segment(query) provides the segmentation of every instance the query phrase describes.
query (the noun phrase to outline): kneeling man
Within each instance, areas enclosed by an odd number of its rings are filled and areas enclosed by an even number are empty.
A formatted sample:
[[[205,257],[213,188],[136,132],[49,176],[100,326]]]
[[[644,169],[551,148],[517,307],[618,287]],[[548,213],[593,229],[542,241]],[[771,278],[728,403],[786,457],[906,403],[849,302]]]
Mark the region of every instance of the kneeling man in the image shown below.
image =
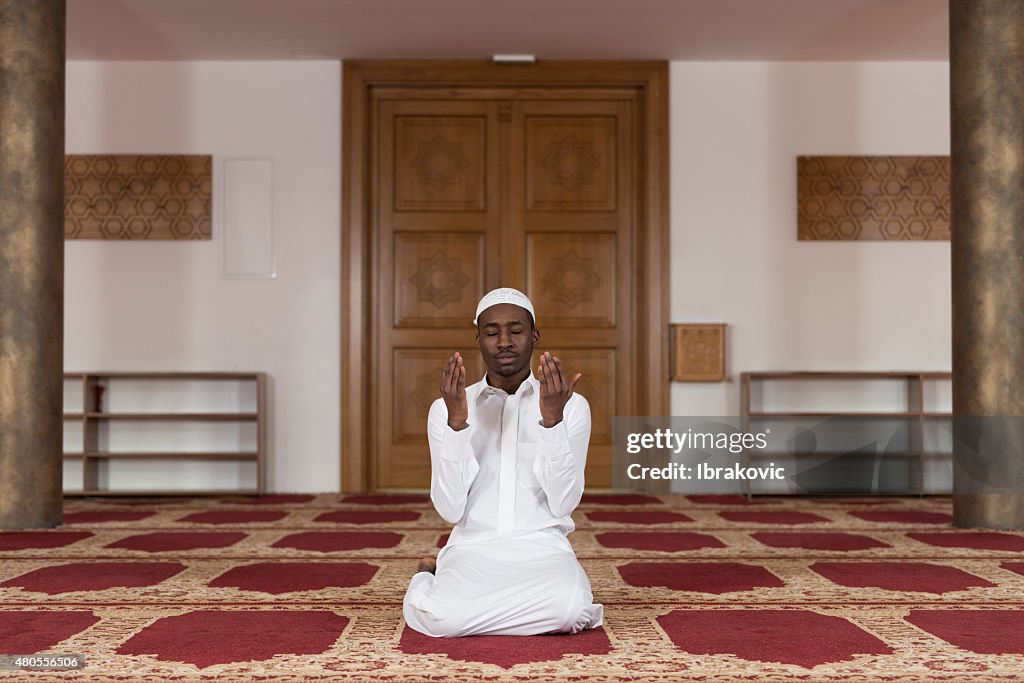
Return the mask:
[[[456,351],[442,375],[441,397],[432,404],[428,418],[428,436],[432,470],[431,498],[440,516],[455,525],[435,564],[426,560],[411,581],[404,600],[404,617],[412,629],[437,638],[476,635],[527,635],[558,632],[574,633],[601,625],[604,606],[594,603],[589,581],[566,536],[575,528],[570,515],[581,499],[591,426],[590,404],[574,390],[581,374],[569,379],[558,358],[543,353],[535,375],[530,371],[533,346],[540,338],[531,301],[516,289],[500,288],[485,295],[476,309],[477,343],[487,369],[484,379],[467,387],[464,360]]]

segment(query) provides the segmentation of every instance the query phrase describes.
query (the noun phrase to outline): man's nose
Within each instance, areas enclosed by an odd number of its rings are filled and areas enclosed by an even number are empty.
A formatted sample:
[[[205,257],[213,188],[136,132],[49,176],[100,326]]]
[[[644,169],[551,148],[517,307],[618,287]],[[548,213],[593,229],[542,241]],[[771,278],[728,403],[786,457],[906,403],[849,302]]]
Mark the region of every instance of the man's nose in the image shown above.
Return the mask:
[[[500,331],[498,337],[498,346],[502,348],[510,347],[512,344],[512,338],[510,334],[505,331]]]

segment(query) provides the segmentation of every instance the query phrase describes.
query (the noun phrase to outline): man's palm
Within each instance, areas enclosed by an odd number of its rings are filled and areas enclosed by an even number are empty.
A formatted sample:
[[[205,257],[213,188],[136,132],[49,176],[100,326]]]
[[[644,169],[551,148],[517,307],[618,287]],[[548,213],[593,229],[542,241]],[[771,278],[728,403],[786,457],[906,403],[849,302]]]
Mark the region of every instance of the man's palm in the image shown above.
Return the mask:
[[[467,427],[468,413],[468,402],[466,392],[466,369],[460,352],[455,352],[450,358],[442,376],[441,393],[447,408],[448,418],[448,425],[454,430],[458,431]]]
[[[577,373],[570,382],[567,378],[567,373],[563,371],[560,360],[547,352],[541,355],[541,362],[538,368],[538,376],[540,387],[540,408],[543,425],[550,428],[562,421],[564,407],[574,392],[576,385],[582,377],[582,373]]]

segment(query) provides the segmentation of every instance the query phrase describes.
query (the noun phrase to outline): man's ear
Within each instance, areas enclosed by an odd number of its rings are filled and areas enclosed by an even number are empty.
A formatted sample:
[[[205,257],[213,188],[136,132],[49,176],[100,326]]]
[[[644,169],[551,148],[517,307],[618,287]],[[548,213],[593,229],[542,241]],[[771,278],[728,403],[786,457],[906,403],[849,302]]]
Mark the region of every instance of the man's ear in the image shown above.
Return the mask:
[[[532,333],[533,339],[533,343],[536,344],[540,341],[540,332],[538,328],[534,327]]]
[[[480,349],[480,340],[479,329],[478,327],[475,333],[475,343],[478,349]]]

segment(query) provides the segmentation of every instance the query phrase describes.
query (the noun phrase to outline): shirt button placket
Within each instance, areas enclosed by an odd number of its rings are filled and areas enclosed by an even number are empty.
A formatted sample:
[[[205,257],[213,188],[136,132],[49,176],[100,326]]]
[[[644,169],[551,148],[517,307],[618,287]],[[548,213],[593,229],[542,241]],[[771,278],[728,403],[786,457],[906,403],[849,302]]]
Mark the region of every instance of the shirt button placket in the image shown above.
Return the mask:
[[[510,394],[505,400],[502,411],[501,428],[499,482],[498,519],[498,533],[508,533],[514,529],[515,492],[516,473],[515,473],[518,430],[519,396]]]

